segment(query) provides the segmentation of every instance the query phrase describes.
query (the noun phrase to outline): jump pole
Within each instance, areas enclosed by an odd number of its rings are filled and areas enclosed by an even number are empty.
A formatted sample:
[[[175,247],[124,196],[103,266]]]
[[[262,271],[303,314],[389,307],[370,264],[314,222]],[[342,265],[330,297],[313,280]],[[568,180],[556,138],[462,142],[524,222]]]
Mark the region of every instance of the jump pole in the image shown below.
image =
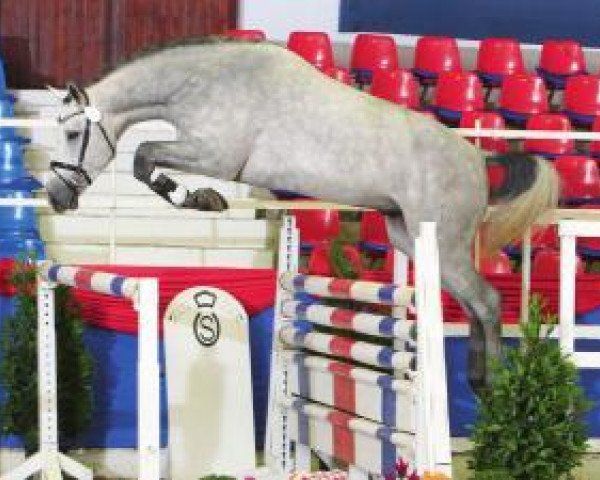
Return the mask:
[[[38,312],[38,367],[39,451],[27,459],[23,464],[1,477],[0,480],[25,480],[39,471],[45,480],[62,480],[62,470],[78,480],[93,480],[92,471],[59,451],[58,438],[57,381],[55,318],[55,287],[60,284],[108,295],[130,299],[138,313],[139,332],[138,343],[138,447],[139,457],[138,478],[145,480],[158,480],[160,476],[160,433],[158,339],[158,280],[154,278],[132,278],[70,266],[63,266],[44,261],[38,263],[37,290]]]
[[[567,139],[581,141],[596,141],[600,140],[600,132],[586,132],[570,131],[570,132],[551,130],[517,130],[495,129],[478,128],[480,124],[476,123],[475,128],[449,128],[455,133],[463,137],[484,138],[527,139],[555,139],[562,140]],[[22,117],[20,118],[4,118],[0,119],[0,127],[9,127],[31,129],[57,129],[62,130],[62,126],[55,118],[49,117]]]
[[[416,247],[417,262],[415,275],[416,289],[406,286],[301,275],[297,274],[298,240],[293,218],[284,217],[281,232],[276,312],[274,326],[271,387],[269,400],[268,433],[265,451],[269,471],[282,476],[292,471],[309,471],[311,463],[311,445],[327,462],[334,454],[338,439],[334,430],[343,425],[360,447],[349,455],[357,461],[349,461],[349,479],[366,480],[371,469],[388,468],[389,457],[369,457],[374,451],[373,443],[365,438],[375,438],[408,448],[407,453],[420,473],[435,471],[449,473],[451,464],[443,344],[443,332],[437,244],[434,224],[422,224]],[[349,404],[345,395],[335,397],[335,386],[312,389],[310,379],[300,380],[296,371],[293,352],[281,350],[292,347],[320,356],[306,361],[324,364],[330,362],[323,355],[335,355],[345,366],[344,371],[362,385],[361,390],[368,383],[380,387],[389,383],[399,389],[405,375],[415,382],[411,387],[418,396],[416,405],[404,397],[405,391],[396,398],[405,418],[391,424],[388,410],[376,413],[360,402]],[[421,329],[417,337],[417,372],[411,373],[415,353],[359,340],[347,344],[347,337],[313,330],[305,324],[329,325],[393,339],[394,346],[413,342],[411,322],[406,318],[395,318],[342,310],[316,303],[292,299],[299,293],[329,298],[340,298],[399,306],[412,304],[416,307]],[[364,371],[370,365],[392,369],[399,376],[389,375],[381,384],[377,371]],[[298,415],[321,422],[322,427],[298,427]],[[406,401],[414,408],[415,418],[405,412]],[[295,440],[295,455],[290,457],[289,440]],[[326,433],[328,422],[337,425],[331,433]],[[352,360],[359,360],[363,367],[350,367]],[[338,375],[327,366],[316,367],[311,366]],[[335,412],[336,407],[348,413]],[[350,324],[341,320],[351,318]],[[314,400],[310,392],[317,394]],[[381,445],[376,450],[382,452]]]
[[[315,210],[364,211],[374,210],[371,208],[345,205],[333,202],[314,200],[268,200],[249,198],[228,199],[229,209],[234,210],[275,210],[279,211],[292,210]],[[551,223],[556,224],[562,220],[593,220],[600,221],[600,210],[585,210],[559,209],[549,211],[541,217],[538,223],[542,225]],[[35,198],[0,198],[0,207],[20,207],[51,208],[47,198],[42,195]],[[85,210],[109,210],[110,206],[86,207]],[[140,205],[139,209],[147,210],[147,206]],[[490,207],[487,212],[493,211],[494,207]]]

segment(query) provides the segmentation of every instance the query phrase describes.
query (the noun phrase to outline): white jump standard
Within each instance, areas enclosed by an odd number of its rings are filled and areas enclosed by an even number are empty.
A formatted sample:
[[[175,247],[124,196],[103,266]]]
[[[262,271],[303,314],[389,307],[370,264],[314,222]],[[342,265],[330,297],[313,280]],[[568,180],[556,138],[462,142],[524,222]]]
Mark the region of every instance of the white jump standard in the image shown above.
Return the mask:
[[[434,224],[421,224],[421,233],[416,243],[416,280],[415,287],[299,275],[297,271],[297,232],[292,218],[286,217],[282,228],[273,357],[272,390],[270,400],[270,430],[267,443],[267,458],[271,465],[286,472],[310,470],[311,449],[322,457],[347,463],[350,479],[367,479],[370,475],[383,476],[393,473],[398,459],[409,462],[411,470],[422,476],[426,472],[451,474],[451,466],[440,288]],[[393,317],[322,305],[315,301],[295,298],[299,293],[328,298],[342,299],[395,306]],[[344,331],[391,340],[389,347],[373,342],[367,337],[358,341],[343,335]],[[405,317],[409,307],[416,308],[417,321]],[[290,442],[295,442],[295,449],[289,447]],[[289,454],[295,450],[295,459]]]
[[[139,324],[138,363],[138,426],[139,478],[145,480],[156,480],[160,478],[159,447],[160,420],[159,409],[158,319],[158,280],[153,278],[140,279],[83,269],[79,267],[54,265],[50,262],[41,262],[38,266],[38,371],[40,450],[15,469],[1,477],[1,480],[23,480],[40,471],[44,479],[53,480],[63,479],[61,470],[78,479],[90,480],[94,477],[91,470],[59,452],[58,435],[56,356],[54,289],[57,283],[131,300],[138,313]]]
[[[568,355],[575,365],[581,369],[600,369],[600,352],[586,351],[577,351],[575,345],[576,339],[593,338],[598,338],[600,333],[597,325],[576,325],[576,258],[577,250],[577,237],[600,237],[600,223],[596,221],[574,220],[564,220],[559,223],[558,231],[560,239],[560,343],[563,352]]]

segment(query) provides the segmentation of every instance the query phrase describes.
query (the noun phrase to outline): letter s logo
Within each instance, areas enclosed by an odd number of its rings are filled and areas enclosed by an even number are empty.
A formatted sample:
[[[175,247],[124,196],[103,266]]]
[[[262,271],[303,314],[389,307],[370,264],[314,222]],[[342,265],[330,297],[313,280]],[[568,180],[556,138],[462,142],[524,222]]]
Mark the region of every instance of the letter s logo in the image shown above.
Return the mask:
[[[206,291],[201,291],[194,296],[194,300],[198,308],[198,312],[195,317],[193,324],[193,328],[195,336],[199,343],[206,347],[210,347],[216,344],[220,338],[221,330],[220,322],[213,309],[218,297],[212,292]]]

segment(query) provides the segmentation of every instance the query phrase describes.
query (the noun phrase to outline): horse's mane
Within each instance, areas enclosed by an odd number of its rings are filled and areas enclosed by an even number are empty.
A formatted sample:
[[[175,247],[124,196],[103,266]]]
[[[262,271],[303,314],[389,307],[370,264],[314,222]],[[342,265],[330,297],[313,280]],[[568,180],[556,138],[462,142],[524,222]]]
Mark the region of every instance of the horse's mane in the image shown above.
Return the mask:
[[[121,59],[113,65],[106,65],[98,76],[90,81],[89,84],[96,83],[114,71],[127,65],[147,57],[154,55],[163,51],[179,47],[207,45],[213,45],[227,43],[248,43],[248,40],[241,40],[221,35],[210,35],[201,37],[190,37],[183,39],[173,40],[148,46],[141,49],[132,54]]]

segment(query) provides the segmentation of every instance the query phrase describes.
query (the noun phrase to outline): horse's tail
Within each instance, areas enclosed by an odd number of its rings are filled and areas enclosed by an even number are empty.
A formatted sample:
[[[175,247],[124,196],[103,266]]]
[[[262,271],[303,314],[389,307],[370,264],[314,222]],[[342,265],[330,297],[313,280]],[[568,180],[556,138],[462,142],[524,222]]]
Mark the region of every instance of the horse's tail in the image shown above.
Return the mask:
[[[492,208],[487,220],[483,235],[483,247],[486,252],[493,252],[517,238],[521,238],[527,228],[531,226],[544,212],[557,207],[560,190],[559,178],[553,166],[547,161],[540,157],[526,154],[508,154],[486,157],[487,166],[497,165],[504,167],[505,177],[502,185],[490,192],[490,203],[497,203]]]

